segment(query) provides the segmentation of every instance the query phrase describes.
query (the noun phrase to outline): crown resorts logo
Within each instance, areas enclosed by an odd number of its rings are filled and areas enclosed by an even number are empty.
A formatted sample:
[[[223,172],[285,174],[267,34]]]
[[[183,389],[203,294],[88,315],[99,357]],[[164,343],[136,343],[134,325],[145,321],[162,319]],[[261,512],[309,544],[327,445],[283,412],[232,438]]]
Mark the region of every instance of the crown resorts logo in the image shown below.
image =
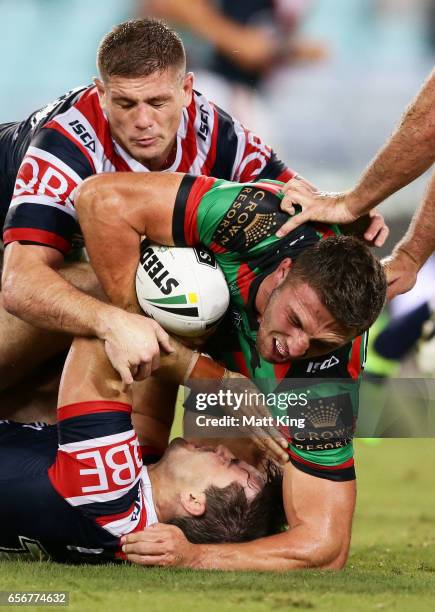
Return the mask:
[[[258,213],[247,227],[243,229],[245,236],[245,246],[248,247],[253,243],[260,242],[263,238],[271,235],[271,231],[276,225],[276,213],[270,213],[266,214],[262,213]]]
[[[334,402],[325,405],[322,400],[320,400],[318,406],[312,407],[303,414],[312,424],[316,429],[323,428],[329,428],[336,427],[339,415],[340,415],[340,409]]]

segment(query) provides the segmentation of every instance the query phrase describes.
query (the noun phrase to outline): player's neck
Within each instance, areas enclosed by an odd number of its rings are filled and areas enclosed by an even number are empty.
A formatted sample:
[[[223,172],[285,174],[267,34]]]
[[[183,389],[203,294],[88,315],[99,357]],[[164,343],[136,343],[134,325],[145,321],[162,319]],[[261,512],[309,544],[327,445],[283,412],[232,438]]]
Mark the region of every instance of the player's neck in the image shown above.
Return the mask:
[[[263,281],[259,285],[255,299],[255,307],[257,312],[260,317],[262,316],[269,301],[272,293],[276,286],[275,277],[274,279],[273,272],[265,277]]]
[[[147,467],[149,479],[151,483],[153,499],[157,517],[160,522],[166,522],[174,517],[173,500],[174,488],[172,482],[168,481],[163,466],[159,463],[151,465]]]

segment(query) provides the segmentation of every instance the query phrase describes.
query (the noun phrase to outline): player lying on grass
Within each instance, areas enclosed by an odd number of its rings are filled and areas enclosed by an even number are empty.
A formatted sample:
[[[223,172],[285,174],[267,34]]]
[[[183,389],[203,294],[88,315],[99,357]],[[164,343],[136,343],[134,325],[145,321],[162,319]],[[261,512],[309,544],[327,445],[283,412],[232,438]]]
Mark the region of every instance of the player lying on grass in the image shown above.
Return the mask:
[[[58,427],[35,423],[26,425],[0,420],[0,552],[9,556],[32,550],[41,556],[68,562],[98,562],[125,558],[120,548],[120,536],[163,522],[181,526],[191,542],[239,542],[279,531],[284,521],[281,490],[282,475],[270,466],[264,473],[237,459],[223,445],[215,449],[196,447],[180,438],[173,440],[161,460],[145,467],[152,458],[144,448],[142,453],[131,420],[132,388],[124,389],[118,375],[110,364],[100,340],[79,338],[74,340],[64,367],[58,399]],[[191,351],[179,354],[175,363],[172,355],[171,376],[183,376],[191,361]],[[166,368],[162,358],[162,372]]]
[[[274,570],[307,567],[341,568],[347,559],[355,499],[355,477],[351,437],[357,410],[359,377],[364,344],[361,335],[377,317],[385,299],[386,281],[379,263],[362,243],[351,237],[334,237],[339,228],[307,224],[283,239],[276,238],[276,231],[288,218],[279,208],[281,183],[266,181],[242,185],[209,178],[177,174],[123,175],[93,177],[82,184],[76,204],[91,261],[104,289],[114,304],[133,311],[138,308],[134,286],[141,236],[162,244],[183,246],[202,243],[212,249],[226,277],[231,293],[231,325],[216,334],[212,354],[222,359],[226,366],[252,378],[262,391],[278,393],[285,379],[304,378],[310,395],[305,412],[310,423],[304,435],[297,438],[288,432],[290,461],[284,469],[283,495],[290,531],[242,545],[197,546],[189,543],[175,527],[156,528],[127,537],[125,549],[129,559],[139,563],[209,568]],[[333,423],[324,425],[325,410],[333,410]]]

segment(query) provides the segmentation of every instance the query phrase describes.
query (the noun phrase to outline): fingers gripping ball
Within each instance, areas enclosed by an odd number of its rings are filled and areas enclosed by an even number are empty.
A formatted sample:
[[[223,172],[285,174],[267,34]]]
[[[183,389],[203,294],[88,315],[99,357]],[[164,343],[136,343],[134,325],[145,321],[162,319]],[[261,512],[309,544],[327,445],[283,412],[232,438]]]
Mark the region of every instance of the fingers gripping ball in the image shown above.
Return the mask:
[[[144,312],[154,319],[167,331],[181,336],[196,337],[203,335],[219,322],[227,310],[229,303],[229,292],[225,278],[213,254],[203,247],[183,248],[158,246],[143,240],[141,247],[141,254],[136,276],[136,290],[138,301]]]

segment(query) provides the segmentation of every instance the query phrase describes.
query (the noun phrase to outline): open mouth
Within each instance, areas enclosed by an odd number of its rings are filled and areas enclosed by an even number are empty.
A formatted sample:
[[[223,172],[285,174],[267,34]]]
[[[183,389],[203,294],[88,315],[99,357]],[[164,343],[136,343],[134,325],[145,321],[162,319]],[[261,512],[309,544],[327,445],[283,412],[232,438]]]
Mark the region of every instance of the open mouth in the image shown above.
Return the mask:
[[[276,338],[273,338],[273,347],[274,355],[278,357],[280,361],[283,360],[288,360],[289,358],[289,353],[287,347],[283,344]]]

